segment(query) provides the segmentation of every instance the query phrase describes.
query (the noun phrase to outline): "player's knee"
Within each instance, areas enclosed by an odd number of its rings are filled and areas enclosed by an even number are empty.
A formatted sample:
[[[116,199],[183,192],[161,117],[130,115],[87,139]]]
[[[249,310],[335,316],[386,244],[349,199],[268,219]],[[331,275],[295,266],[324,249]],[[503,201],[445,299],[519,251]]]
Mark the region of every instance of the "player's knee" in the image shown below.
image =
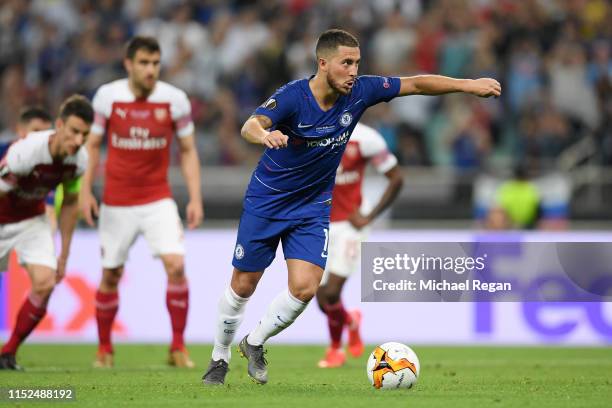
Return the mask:
[[[342,287],[341,285],[333,284],[329,284],[326,291],[327,300],[330,305],[336,304],[340,299],[341,289],[342,291]]]
[[[181,257],[167,262],[165,264],[167,274],[170,281],[180,281],[184,280],[185,276],[184,267],[184,261]]]
[[[333,305],[337,303],[340,299],[340,295],[331,291],[327,293],[327,299],[326,297],[327,302],[329,305]]]
[[[325,300],[326,296],[326,289],[327,289],[326,285],[320,285],[317,290],[316,295],[317,299],[324,300]]]
[[[318,284],[313,284],[305,283],[291,289],[290,291],[293,296],[299,300],[303,302],[308,302],[314,297],[317,292],[318,288]]]
[[[234,273],[232,277],[231,283],[231,287],[234,292],[240,297],[247,298],[251,296],[254,292],[257,286],[259,280],[256,274],[252,273],[244,272],[239,273]]]
[[[316,296],[317,303],[321,311],[325,312],[325,309],[328,303],[327,300],[326,290],[325,286],[320,286],[317,291]]]
[[[339,301],[340,297],[339,295],[329,288],[328,287],[324,294],[323,304],[326,306],[333,305],[337,303]]]
[[[258,283],[250,281],[249,280],[243,279],[244,280],[232,281],[231,287],[233,291],[239,296],[243,298],[249,298],[254,292]]]
[[[320,307],[323,308],[330,303],[329,299],[329,295],[330,289],[328,285],[321,285],[317,290],[316,295],[317,301]]]
[[[102,283],[106,288],[113,289],[117,287],[119,283],[123,273],[123,267],[118,267],[116,268],[110,268],[104,269],[102,277]]]
[[[56,278],[54,273],[51,270],[49,273],[45,273],[35,277],[32,281],[32,291],[36,296],[44,299],[48,298],[51,294],[55,286],[56,282]]]

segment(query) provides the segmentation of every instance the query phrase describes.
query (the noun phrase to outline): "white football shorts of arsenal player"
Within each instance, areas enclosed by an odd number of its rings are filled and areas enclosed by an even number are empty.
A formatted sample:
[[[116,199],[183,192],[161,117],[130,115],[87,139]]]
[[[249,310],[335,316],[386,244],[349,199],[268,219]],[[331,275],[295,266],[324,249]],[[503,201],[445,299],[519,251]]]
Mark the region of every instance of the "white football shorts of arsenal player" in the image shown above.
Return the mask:
[[[352,226],[349,221],[337,221],[330,222],[329,231],[328,258],[321,285],[326,284],[330,272],[344,278],[348,278],[356,268],[358,261],[359,263],[361,253],[360,249],[361,243],[367,236],[369,231],[369,226],[359,230]]]
[[[40,215],[22,221],[6,224],[0,224],[0,272],[5,272],[8,268],[9,255],[12,248],[15,250],[20,264],[33,264],[46,266],[53,269],[57,269],[57,260],[55,254],[55,250],[52,231],[46,215]]]
[[[167,176],[170,157],[170,145],[174,136],[183,137],[191,135],[194,130],[189,99],[183,91],[162,81],[158,81],[152,93],[145,99],[136,99],[129,87],[127,79],[121,79],[102,86],[93,98],[95,117],[92,133],[107,136],[108,152],[105,169],[105,184],[99,222],[99,227],[102,250],[102,265],[106,268],[113,268],[125,264],[130,248],[139,234],[143,235],[155,256],[167,254],[184,254],[183,229],[176,205],[172,198]]]
[[[49,151],[49,136],[53,134],[54,129],[30,133],[27,137],[16,142],[10,147],[5,157],[0,164],[0,189],[4,194],[0,196],[0,273],[7,269],[10,250],[15,249],[20,264],[33,264],[47,266],[55,270],[57,266],[52,230],[45,213],[44,200],[48,192],[62,182],[74,180],[84,173],[87,163],[87,152],[81,148],[76,155],[66,157],[61,163],[53,161]]]
[[[176,203],[170,197],[147,204],[132,206],[110,206],[102,204],[100,211],[100,226],[99,230],[102,247],[102,260],[104,268],[113,268],[124,264],[128,257],[129,250],[139,234],[143,235],[152,253],[156,256],[163,254],[185,254],[182,224],[178,212]]]
[[[336,183],[333,190],[329,232],[328,257],[326,266],[321,285],[326,283],[330,272],[341,277],[348,278],[355,269],[360,258],[361,242],[367,237],[369,228],[356,229],[348,220],[351,214],[361,208],[362,202],[362,184],[367,163],[372,164],[378,173],[383,174],[397,165],[397,159],[389,150],[381,134],[373,128],[359,123],[355,128],[348,143],[336,175]]]

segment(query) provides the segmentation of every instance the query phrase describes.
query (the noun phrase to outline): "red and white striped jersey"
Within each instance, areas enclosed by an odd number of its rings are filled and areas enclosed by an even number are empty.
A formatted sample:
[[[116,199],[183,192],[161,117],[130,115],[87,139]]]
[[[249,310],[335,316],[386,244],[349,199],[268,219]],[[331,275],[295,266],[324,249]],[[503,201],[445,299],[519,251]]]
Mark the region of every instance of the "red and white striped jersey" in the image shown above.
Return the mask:
[[[397,159],[389,150],[381,134],[371,127],[358,123],[352,134],[337,170],[335,184],[332,196],[332,206],[330,218],[331,222],[346,220],[355,211],[360,208],[362,201],[362,183],[366,165],[370,162],[382,175],[397,165]]]
[[[128,79],[121,79],[101,86],[94,97],[93,102],[95,117],[92,134],[106,135],[108,144],[103,200],[107,205],[122,206],[141,205],[172,196],[167,177],[170,158],[170,145],[174,136],[183,137],[193,134],[194,126],[191,117],[191,105],[185,92],[165,82],[158,81],[152,93],[145,99],[137,99],[129,88]]]
[[[79,149],[75,155],[65,157],[63,160],[53,160],[49,150],[50,137],[55,134],[55,129],[29,133],[26,138],[20,139],[13,143],[0,163],[0,217],[0,224],[14,223],[43,214],[45,210],[44,205],[45,198],[49,192],[63,182],[70,181],[83,174],[87,165],[87,154],[84,148]]]

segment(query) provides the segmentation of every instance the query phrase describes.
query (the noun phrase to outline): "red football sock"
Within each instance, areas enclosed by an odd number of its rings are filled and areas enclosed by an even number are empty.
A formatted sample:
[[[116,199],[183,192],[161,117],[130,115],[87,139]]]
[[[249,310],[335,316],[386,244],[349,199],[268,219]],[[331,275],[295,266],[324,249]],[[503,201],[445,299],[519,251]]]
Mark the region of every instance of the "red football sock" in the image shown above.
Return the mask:
[[[15,327],[9,340],[4,346],[1,351],[2,354],[16,354],[18,347],[28,336],[34,329],[42,319],[46,313],[47,299],[40,298],[33,294],[30,294],[25,300],[20,309],[17,316]]]
[[[343,309],[345,316],[345,324],[346,326],[350,326],[353,322],[353,320],[350,313],[348,312],[343,308]]]
[[[167,308],[170,315],[172,330],[172,336],[171,351],[180,350],[184,348],[184,332],[186,325],[187,316],[189,304],[189,291],[187,281],[180,284],[173,284],[169,283],[167,288],[166,301]]]
[[[119,307],[119,299],[118,292],[107,293],[103,293],[98,290],[96,293],[96,318],[98,330],[99,342],[99,351],[106,353],[113,353],[113,349],[111,341],[111,335],[113,323]]]
[[[336,303],[331,305],[327,305],[325,309],[328,319],[328,325],[330,333],[331,341],[331,348],[341,348],[341,340],[343,329],[347,319],[347,313],[341,301],[339,301]]]

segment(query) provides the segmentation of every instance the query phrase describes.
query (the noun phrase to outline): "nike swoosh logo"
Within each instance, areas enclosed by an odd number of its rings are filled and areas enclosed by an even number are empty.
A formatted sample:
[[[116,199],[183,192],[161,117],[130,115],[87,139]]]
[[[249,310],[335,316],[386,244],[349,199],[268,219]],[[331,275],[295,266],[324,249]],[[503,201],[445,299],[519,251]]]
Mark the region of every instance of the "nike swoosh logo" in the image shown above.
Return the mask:
[[[302,129],[305,128],[309,128],[315,125],[311,124],[307,124],[305,125],[301,123],[299,123],[298,126],[298,128]]]

